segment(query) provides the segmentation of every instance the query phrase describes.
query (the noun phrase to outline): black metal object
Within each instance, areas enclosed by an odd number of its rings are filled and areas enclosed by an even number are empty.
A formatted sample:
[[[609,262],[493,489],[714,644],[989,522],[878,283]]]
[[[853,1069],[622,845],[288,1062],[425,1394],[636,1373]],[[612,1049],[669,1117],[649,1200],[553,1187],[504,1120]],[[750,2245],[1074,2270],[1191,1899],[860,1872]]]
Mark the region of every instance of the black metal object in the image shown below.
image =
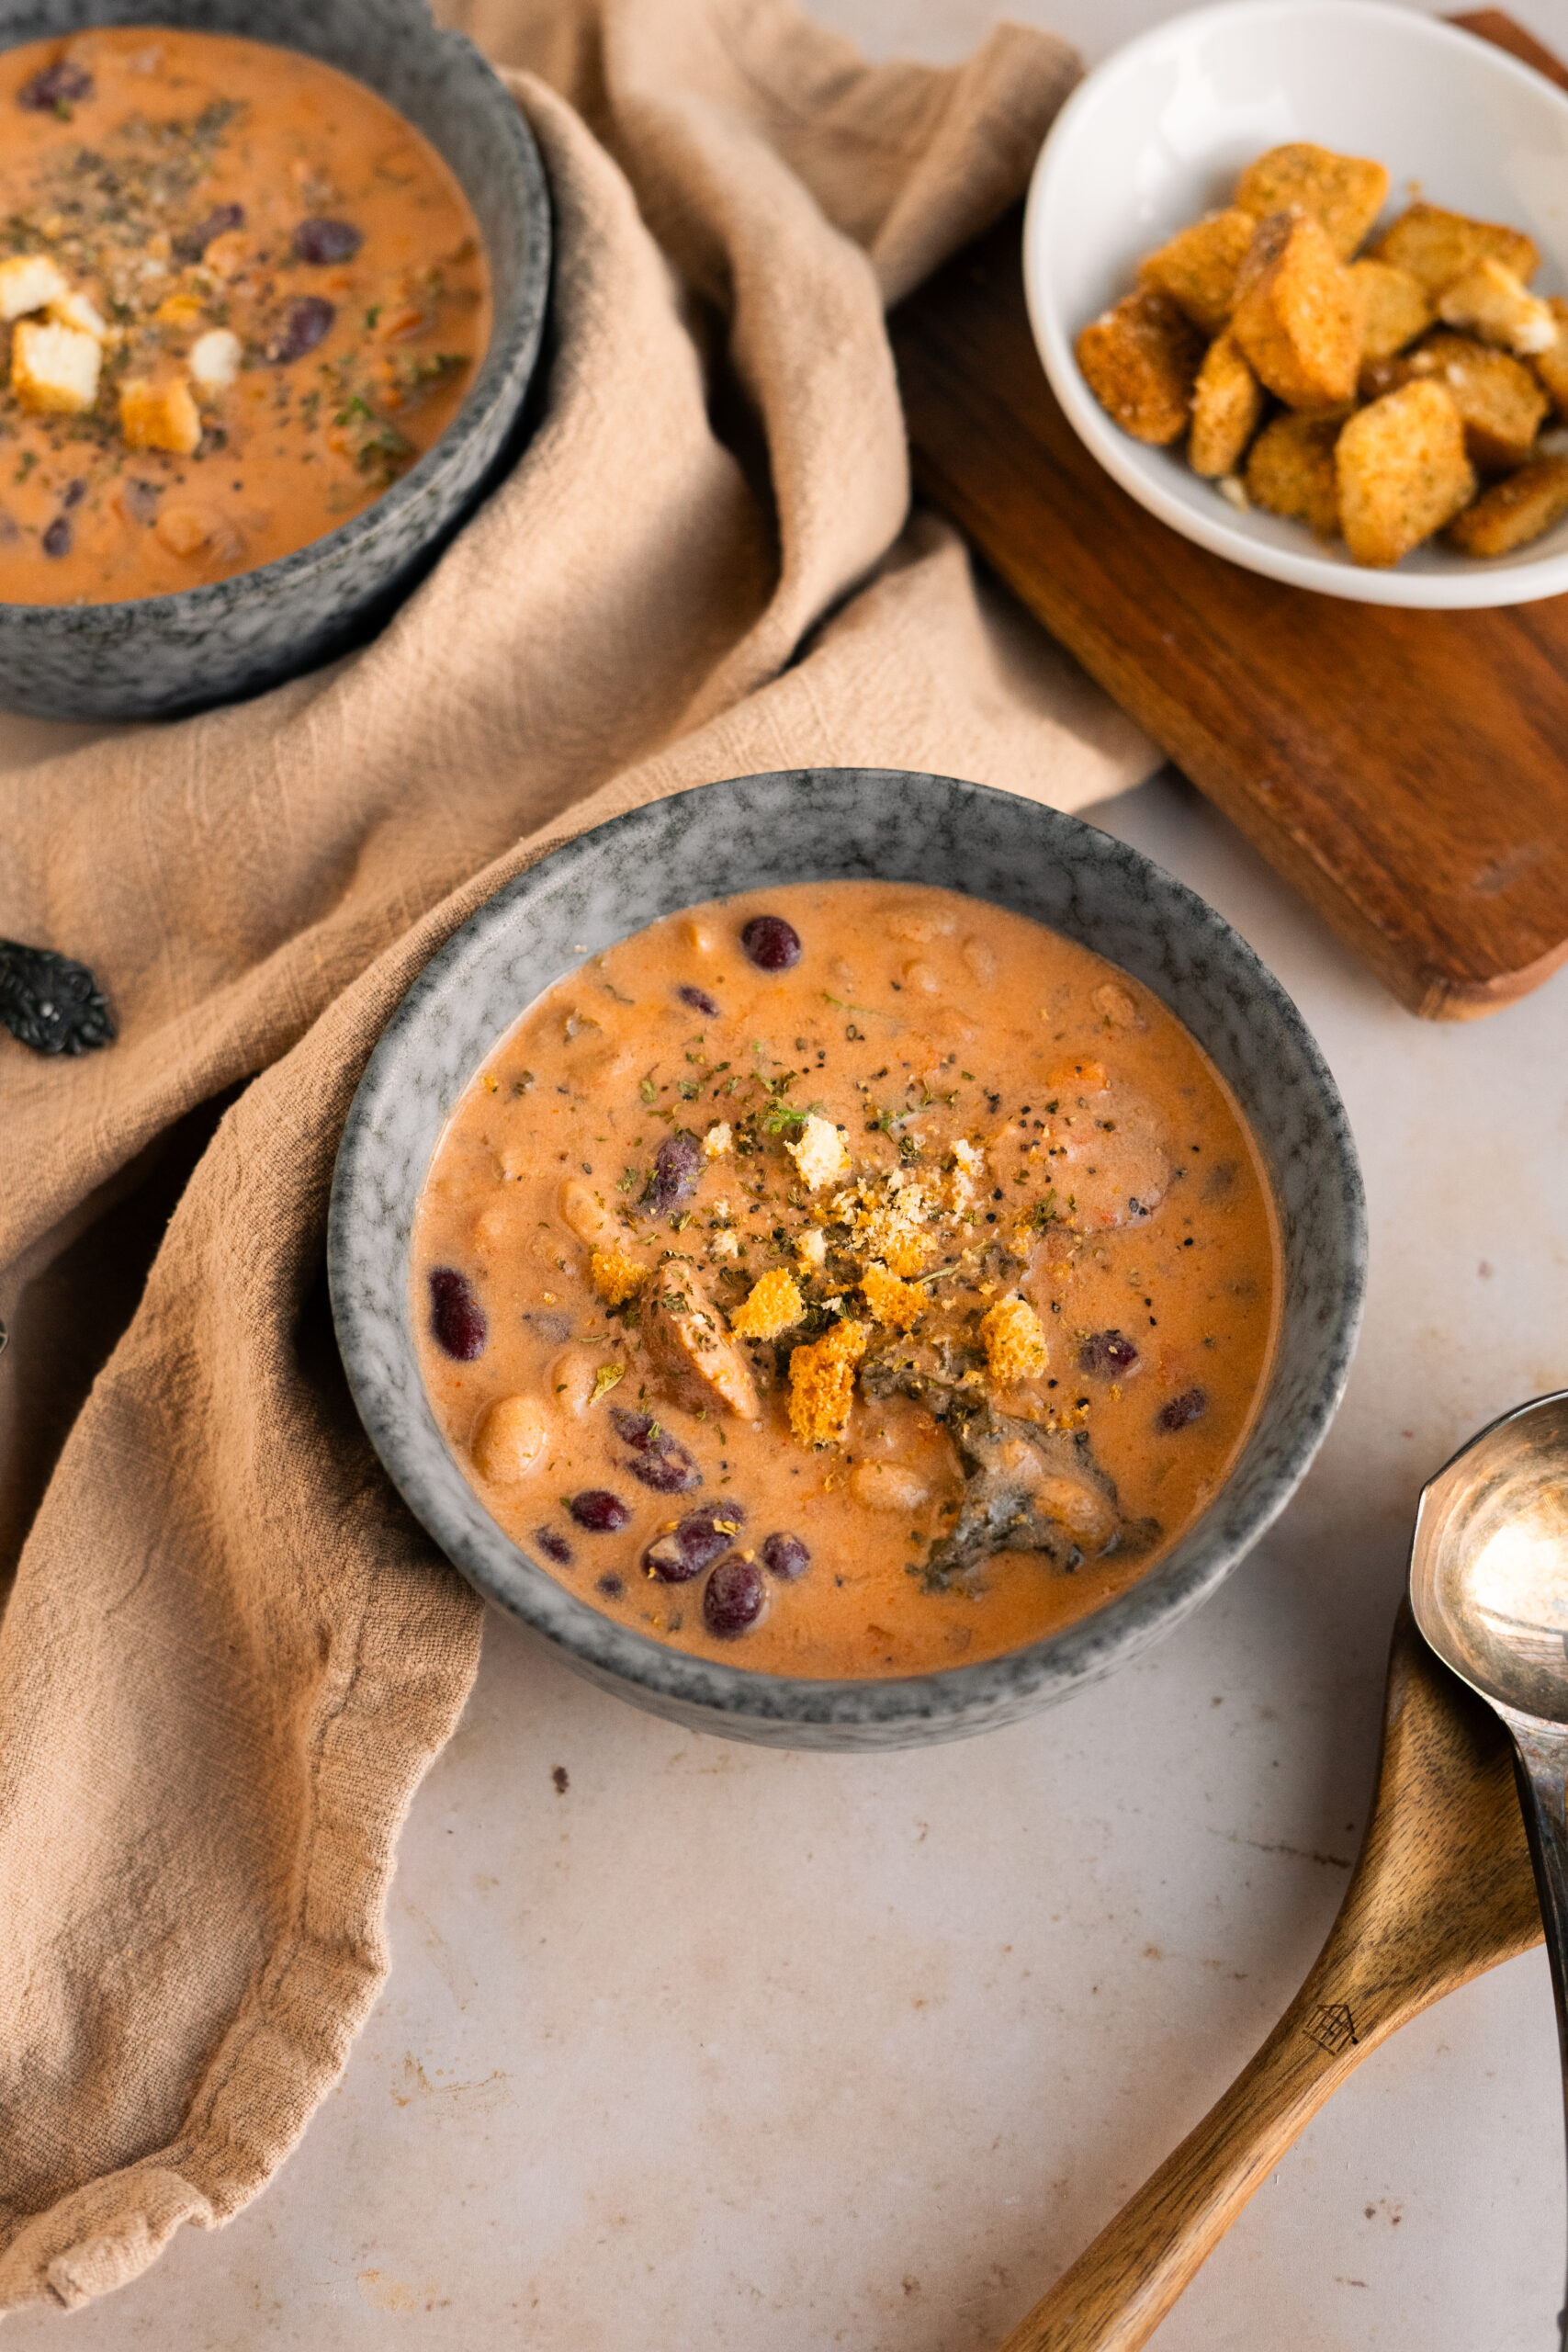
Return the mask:
[[[52,951],[0,939],[0,1022],[20,1044],[41,1055],[78,1055],[111,1044],[118,1032],[107,1001],[87,966]]]

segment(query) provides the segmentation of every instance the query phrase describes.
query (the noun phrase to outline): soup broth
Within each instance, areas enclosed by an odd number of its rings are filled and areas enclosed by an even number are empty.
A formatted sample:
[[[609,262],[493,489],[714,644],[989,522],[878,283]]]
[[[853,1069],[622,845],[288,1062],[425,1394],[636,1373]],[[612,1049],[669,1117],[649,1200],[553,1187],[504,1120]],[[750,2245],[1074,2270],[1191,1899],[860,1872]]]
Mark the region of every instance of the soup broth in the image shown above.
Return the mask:
[[[526,1553],[590,1604],[663,1644],[771,1673],[828,1679],[918,1674],[1010,1651],[1096,1609],[1158,1560],[1201,1513],[1241,1447],[1268,1367],[1278,1288],[1274,1216],[1258,1153],[1228,1090],[1190,1035],[1147,989],[1080,946],[1014,913],[934,888],[846,881],[790,887],[694,908],[628,938],[549,989],[500,1043],[457,1107],[432,1164],[416,1223],[412,1273],[423,1371],[436,1419],[491,1514]]]

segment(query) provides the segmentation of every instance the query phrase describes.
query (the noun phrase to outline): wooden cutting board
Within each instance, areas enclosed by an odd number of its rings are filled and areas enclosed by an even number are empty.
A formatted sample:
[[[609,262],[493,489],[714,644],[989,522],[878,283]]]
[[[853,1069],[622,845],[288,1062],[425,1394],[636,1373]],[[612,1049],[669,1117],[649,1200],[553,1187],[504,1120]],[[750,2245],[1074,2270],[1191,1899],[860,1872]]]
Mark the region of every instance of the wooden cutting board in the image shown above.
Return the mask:
[[[1568,955],[1568,596],[1503,609],[1448,614],[1352,604],[1262,579],[1190,543],[1144,510],[1102,470],[1073,433],[1048,386],[1029,328],[1021,276],[1021,215],[1015,212],[899,307],[891,323],[919,492],[950,516],[1018,595],[1416,1014],[1447,1020],[1481,1016],[1536,988]],[[1507,17],[1487,11],[1455,20],[1513,51],[1568,87],[1568,73]]]

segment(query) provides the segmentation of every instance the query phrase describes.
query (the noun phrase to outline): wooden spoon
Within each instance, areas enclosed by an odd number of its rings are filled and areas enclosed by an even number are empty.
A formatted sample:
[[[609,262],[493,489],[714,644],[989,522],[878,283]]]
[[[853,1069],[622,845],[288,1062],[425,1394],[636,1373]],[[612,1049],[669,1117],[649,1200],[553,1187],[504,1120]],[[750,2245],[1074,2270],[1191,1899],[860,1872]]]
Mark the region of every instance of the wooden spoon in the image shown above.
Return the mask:
[[[1404,1604],[1395,1623],[1386,1690],[1382,1747],[1373,1810],[1348,1890],[1321,1954],[1280,2022],[1228,2091],[1010,2335],[1000,2352],[1131,2352],[1145,2344],[1244,2206],[1329,2096],[1371,2050],[1433,2001],[1542,1939],[1541,1920],[1506,1736],[1496,1718],[1425,1645]]]

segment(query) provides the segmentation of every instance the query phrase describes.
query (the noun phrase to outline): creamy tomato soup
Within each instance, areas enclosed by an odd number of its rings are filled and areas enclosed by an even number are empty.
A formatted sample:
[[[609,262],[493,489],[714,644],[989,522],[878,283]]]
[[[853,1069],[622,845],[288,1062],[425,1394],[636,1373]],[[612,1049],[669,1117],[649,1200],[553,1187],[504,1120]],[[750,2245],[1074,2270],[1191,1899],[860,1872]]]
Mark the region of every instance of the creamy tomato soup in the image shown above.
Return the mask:
[[[440,1425],[489,1510],[523,1549],[592,1605],[667,1645],[771,1672],[820,1678],[908,1675],[1008,1651],[1093,1610],[1148,1568],[1203,1510],[1239,1449],[1268,1365],[1278,1284],[1273,1215],[1257,1152],[1227,1089],[1191,1037],[1147,989],[1090,953],[1030,921],[942,890],[852,882],[793,887],[694,908],[623,942],[547,990],[502,1040],[457,1107],[431,1168],[415,1227],[412,1283],[424,1377]]]
[[[491,316],[487,266],[475,220],[451,172],[419,132],[367,88],[315,60],[248,40],[141,26],[93,30],[0,53],[0,602],[51,604],[129,600],[213,582],[296,550],[364,509],[433,444],[455,415],[486,352]]]

